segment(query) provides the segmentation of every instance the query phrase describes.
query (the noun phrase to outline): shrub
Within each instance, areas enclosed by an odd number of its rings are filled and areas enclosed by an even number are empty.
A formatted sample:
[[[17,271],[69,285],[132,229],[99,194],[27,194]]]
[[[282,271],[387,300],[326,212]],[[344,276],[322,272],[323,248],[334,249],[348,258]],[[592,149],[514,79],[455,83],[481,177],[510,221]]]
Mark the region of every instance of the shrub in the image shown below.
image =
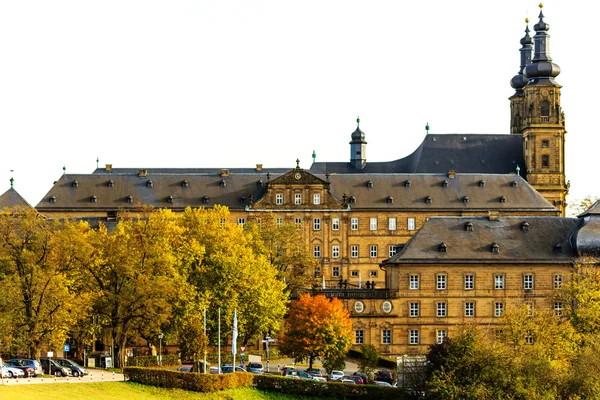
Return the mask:
[[[267,375],[254,375],[254,384],[258,389],[266,391],[272,391],[295,395],[310,396],[326,398],[351,399],[355,399],[400,400],[409,398],[402,389],[386,387],[381,387],[373,385],[363,385],[345,384],[337,382],[322,382],[310,380],[294,379],[277,376]]]
[[[205,392],[212,392],[244,386],[252,386],[253,380],[253,374],[245,373],[235,373],[215,375],[182,372],[156,368],[126,367],[123,372],[129,381],[138,383],[148,385],[166,388],[176,388],[190,391]]]
[[[154,366],[158,366],[158,356],[152,356],[147,356],[128,357],[127,364],[129,366],[147,367]],[[182,364],[177,354],[170,354],[168,355],[162,355],[162,362],[163,366],[178,366]]]

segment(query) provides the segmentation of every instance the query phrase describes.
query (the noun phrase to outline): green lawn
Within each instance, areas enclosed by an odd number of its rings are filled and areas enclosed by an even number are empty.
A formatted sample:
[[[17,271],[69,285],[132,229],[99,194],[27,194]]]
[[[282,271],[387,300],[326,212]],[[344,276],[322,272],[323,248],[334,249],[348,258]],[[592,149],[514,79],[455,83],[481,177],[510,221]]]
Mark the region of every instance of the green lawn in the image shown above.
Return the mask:
[[[39,384],[0,386],[0,399],[21,400],[41,399],[46,400],[60,400],[71,399],[83,400],[122,399],[126,400],[151,399],[176,400],[307,400],[319,400],[313,397],[298,397],[266,392],[262,392],[252,388],[240,388],[214,393],[205,394],[185,391],[177,389],[165,389],[125,382],[108,382],[104,383]]]

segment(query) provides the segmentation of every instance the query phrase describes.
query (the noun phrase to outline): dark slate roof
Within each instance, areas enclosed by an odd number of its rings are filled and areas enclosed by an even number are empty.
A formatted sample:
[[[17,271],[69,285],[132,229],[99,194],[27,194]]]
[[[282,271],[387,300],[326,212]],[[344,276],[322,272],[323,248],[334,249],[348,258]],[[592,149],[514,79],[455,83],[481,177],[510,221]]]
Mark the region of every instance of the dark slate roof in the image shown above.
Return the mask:
[[[580,213],[579,217],[583,217],[591,215],[596,215],[600,216],[600,199],[599,199],[591,206],[585,211],[581,214]]]
[[[464,210],[491,210],[546,211],[557,214],[557,210],[540,194],[521,177],[514,174],[503,175],[489,174],[457,174],[451,179],[448,174],[331,174],[329,178],[331,182],[331,193],[340,200],[345,192],[348,197],[353,197],[355,201],[349,200],[349,206],[353,209],[408,209],[431,210],[447,209]],[[427,197],[431,197],[431,203],[427,202]],[[505,202],[501,201],[504,196]]]
[[[353,169],[350,162],[317,162],[312,165],[310,171],[314,173],[384,173],[443,173],[453,170],[459,173],[506,174],[515,172],[517,165],[521,168],[521,173],[525,178],[525,162],[523,156],[523,150],[522,135],[518,134],[505,135],[475,134],[428,134],[420,145],[410,156],[393,161],[368,163],[361,170]]]
[[[31,207],[31,205],[12,187],[0,196],[0,209],[2,209],[16,206],[20,206]]]
[[[434,217],[429,219],[415,235],[409,240],[401,251],[383,264],[386,265],[417,263],[451,263],[538,262],[561,263],[568,262],[578,255],[570,242],[571,235],[581,226],[581,220],[577,218],[545,217],[501,217],[496,220],[483,217]],[[469,222],[473,224],[473,231],[468,231],[465,226]],[[498,245],[499,253],[491,252],[494,243]],[[440,251],[440,246],[443,242],[447,247],[446,253]],[[528,229],[523,229],[522,224],[528,222]]]
[[[587,210],[582,214],[579,217],[583,219],[583,225],[579,231],[575,234],[575,241],[579,257],[580,256],[600,256],[600,200],[598,200]]]

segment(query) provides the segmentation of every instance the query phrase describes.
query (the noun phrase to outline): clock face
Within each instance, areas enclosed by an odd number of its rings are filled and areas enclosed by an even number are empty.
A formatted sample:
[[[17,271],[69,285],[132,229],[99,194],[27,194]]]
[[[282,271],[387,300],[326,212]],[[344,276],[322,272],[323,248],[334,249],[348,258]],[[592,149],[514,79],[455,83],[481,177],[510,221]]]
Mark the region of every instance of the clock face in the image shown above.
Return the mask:
[[[296,173],[294,176],[296,180],[299,180],[301,178],[301,174],[300,173]]]

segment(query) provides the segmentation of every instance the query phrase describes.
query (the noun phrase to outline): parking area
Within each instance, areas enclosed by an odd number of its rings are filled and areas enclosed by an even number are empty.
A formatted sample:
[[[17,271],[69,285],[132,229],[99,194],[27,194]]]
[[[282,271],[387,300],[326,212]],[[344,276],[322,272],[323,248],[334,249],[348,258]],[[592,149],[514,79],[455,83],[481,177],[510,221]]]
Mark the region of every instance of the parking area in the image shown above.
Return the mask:
[[[81,383],[124,381],[124,375],[120,373],[115,373],[107,371],[95,369],[88,369],[90,374],[82,377],[47,377],[25,378],[2,378],[2,385],[16,385],[39,384],[71,383]]]

